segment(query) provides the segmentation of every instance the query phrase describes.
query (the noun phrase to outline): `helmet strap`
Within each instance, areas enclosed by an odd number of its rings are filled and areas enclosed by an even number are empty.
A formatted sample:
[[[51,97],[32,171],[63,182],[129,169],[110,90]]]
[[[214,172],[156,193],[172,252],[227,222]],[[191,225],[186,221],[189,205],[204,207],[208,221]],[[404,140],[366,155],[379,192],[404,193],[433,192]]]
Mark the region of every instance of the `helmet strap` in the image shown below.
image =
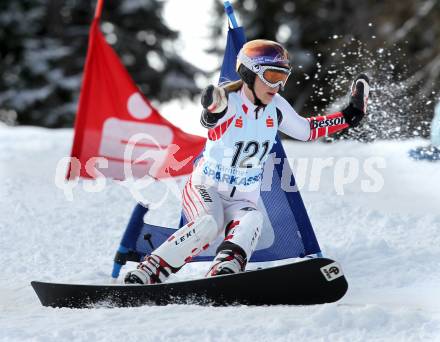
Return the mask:
[[[254,97],[254,104],[258,107],[265,107],[265,106],[262,102],[257,96],[254,89],[254,86],[253,86],[250,88]]]
[[[254,104],[258,107],[265,107],[265,106],[257,96],[255,92],[254,87],[257,75],[245,66],[242,64],[237,71],[243,81],[248,87],[251,91],[254,98]]]
[[[251,91],[254,98],[254,105],[257,107],[263,107],[267,106],[263,104],[262,101],[258,98],[254,89],[255,82],[255,78],[253,78],[253,83],[249,82],[250,83],[246,82],[246,83],[248,87]]]

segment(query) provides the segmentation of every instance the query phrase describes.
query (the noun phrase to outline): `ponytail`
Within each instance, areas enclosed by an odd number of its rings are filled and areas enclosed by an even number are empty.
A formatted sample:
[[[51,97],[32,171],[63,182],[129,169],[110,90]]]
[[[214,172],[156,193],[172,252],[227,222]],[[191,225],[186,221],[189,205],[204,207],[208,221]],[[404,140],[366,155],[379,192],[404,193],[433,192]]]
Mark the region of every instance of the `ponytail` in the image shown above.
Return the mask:
[[[238,81],[229,82],[222,85],[221,86],[227,93],[234,92],[235,92],[241,89],[244,83],[243,80],[236,80]]]

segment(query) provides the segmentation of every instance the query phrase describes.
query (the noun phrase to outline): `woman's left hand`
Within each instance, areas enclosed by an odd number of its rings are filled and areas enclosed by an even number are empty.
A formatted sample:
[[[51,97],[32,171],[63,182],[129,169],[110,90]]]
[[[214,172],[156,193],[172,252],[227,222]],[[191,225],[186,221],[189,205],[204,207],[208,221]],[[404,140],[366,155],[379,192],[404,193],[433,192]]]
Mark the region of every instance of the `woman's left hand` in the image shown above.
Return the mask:
[[[343,110],[342,111],[346,122],[350,127],[354,127],[358,125],[366,113],[370,87],[369,84],[370,82],[368,77],[364,74],[360,74],[356,78],[352,84],[351,88],[351,92],[348,107]]]

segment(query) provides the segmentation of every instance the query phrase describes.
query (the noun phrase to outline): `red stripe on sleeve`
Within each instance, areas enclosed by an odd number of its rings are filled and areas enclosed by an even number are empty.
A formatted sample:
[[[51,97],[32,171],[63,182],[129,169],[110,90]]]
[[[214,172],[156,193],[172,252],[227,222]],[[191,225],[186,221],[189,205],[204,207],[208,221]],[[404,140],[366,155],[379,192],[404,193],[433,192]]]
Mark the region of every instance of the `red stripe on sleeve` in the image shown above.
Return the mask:
[[[310,123],[310,127],[311,131],[309,140],[313,140],[322,137],[330,135],[348,127],[349,127],[344,118],[343,114],[341,112],[337,112],[324,116],[319,116],[308,118]]]
[[[216,127],[208,131],[208,136],[209,140],[215,141],[221,138],[221,137],[227,130],[231,124],[235,117],[235,115],[229,119]]]

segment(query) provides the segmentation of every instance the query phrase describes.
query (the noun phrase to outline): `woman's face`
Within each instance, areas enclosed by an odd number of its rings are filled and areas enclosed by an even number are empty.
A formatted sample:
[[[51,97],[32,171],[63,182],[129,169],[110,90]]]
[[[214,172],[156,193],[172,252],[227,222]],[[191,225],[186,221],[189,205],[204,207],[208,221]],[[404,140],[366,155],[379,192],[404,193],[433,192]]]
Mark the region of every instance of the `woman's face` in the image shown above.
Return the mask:
[[[270,103],[275,95],[275,94],[279,92],[280,88],[280,86],[276,87],[277,88],[272,88],[268,86],[258,77],[255,78],[254,90],[257,96],[261,101],[264,105],[266,105]]]

